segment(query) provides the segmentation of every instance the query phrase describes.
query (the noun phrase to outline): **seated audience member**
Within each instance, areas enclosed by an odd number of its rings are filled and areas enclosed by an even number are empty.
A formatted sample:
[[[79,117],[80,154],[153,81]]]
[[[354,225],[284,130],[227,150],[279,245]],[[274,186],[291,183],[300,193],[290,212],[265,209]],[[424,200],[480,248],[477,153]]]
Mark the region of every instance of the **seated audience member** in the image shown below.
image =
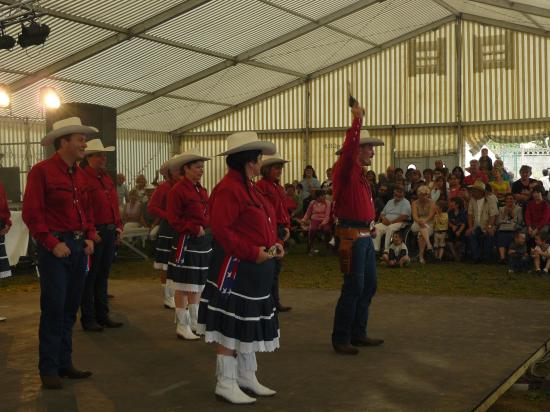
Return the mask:
[[[468,170],[470,174],[464,178],[464,185],[469,186],[473,185],[476,181],[481,180],[484,184],[488,183],[488,177],[486,173],[479,169],[479,161],[473,158],[470,162],[470,167],[466,170]]]
[[[332,178],[332,168],[328,168],[326,171],[326,179],[321,185],[321,189],[325,191],[328,200],[332,202],[332,183],[333,185]]]
[[[301,223],[305,225],[309,224],[308,241],[308,253],[313,254],[319,252],[313,249],[314,241],[317,234],[321,231],[323,234],[327,244],[331,237],[331,227],[330,223],[331,213],[331,203],[326,198],[326,193],[322,190],[316,190],[316,198],[310,203]]]
[[[124,205],[122,215],[122,220],[124,224],[124,230],[147,226],[142,213],[142,204],[139,200],[139,194],[137,190],[134,189],[129,192],[129,202]]]
[[[528,231],[528,235],[532,238],[538,233],[548,232],[550,223],[550,204],[544,200],[542,196],[543,192],[543,188],[541,185],[537,185],[532,192],[532,200],[528,202],[525,212],[525,221]]]
[[[294,216],[299,217],[303,217],[304,212],[303,209],[303,188],[300,182],[293,186],[295,186],[295,193],[294,197],[297,203],[297,207],[294,213]]]
[[[403,267],[409,263],[410,259],[408,255],[408,250],[399,232],[394,232],[391,238],[391,243],[388,250],[383,253],[382,260],[390,267],[397,267],[395,266]]]
[[[396,168],[395,171],[395,178],[397,183],[397,179],[403,179],[405,178],[403,169],[401,168]]]
[[[497,220],[497,232],[496,239],[499,255],[500,263],[506,264],[507,249],[510,243],[513,241],[515,232],[521,229],[523,225],[523,214],[521,208],[516,203],[513,194],[509,193],[505,196],[505,204],[499,208],[499,214]]]
[[[444,180],[443,176],[439,176],[434,180],[433,185],[431,191],[431,197],[433,201],[437,203],[440,199],[446,201],[447,199],[447,191],[445,179]]]
[[[508,255],[509,273],[520,272],[529,270],[531,264],[528,252],[527,251],[526,234],[520,231],[516,231],[514,235],[514,239],[508,248]]]
[[[434,240],[435,256],[438,261],[442,261],[445,249],[448,229],[449,227],[449,219],[447,211],[447,201],[441,200],[436,203],[437,207],[436,212],[434,219]]]
[[[376,236],[373,240],[375,251],[379,253],[382,238],[385,234],[384,252],[388,252],[391,239],[394,232],[398,231],[405,226],[407,222],[411,217],[411,206],[409,201],[404,198],[404,188],[400,185],[394,187],[394,197],[387,202],[380,214],[379,223],[375,224],[376,232]]]
[[[500,168],[502,172],[502,175],[503,179],[511,184],[510,181],[510,175],[506,169],[505,169],[503,161],[500,159],[496,159],[493,165],[493,168]]]
[[[497,197],[499,206],[502,206],[504,203],[506,195],[511,192],[511,188],[509,183],[503,179],[503,170],[498,167],[494,167],[492,171],[493,181],[492,179],[489,183],[492,189],[494,195]]]
[[[422,173],[424,183],[431,189],[433,185],[433,181],[434,173],[432,169],[428,168],[426,169],[424,169]]]
[[[410,179],[410,186],[406,196],[411,202],[417,199],[417,189],[425,183],[421,180],[422,176],[420,171],[416,169],[415,169],[411,172]]]
[[[459,186],[461,187],[465,186],[464,182],[465,176],[463,169],[459,166],[455,166],[452,170],[451,175],[452,175],[456,176],[459,181]]]
[[[146,193],[147,181],[144,175],[142,174],[141,174],[135,177],[135,186],[133,190],[137,190],[138,199],[141,203],[145,203],[148,199]]]
[[[480,169],[488,175],[489,175],[493,168],[493,163],[491,158],[489,157],[487,148],[483,148],[481,151],[481,156],[479,159],[479,165]]]
[[[434,166],[434,170],[437,169],[443,169],[445,167],[443,161],[441,159],[437,159],[439,160],[436,160]]]
[[[548,275],[550,267],[550,237],[549,233],[540,233],[535,236],[535,243],[536,245],[534,249],[532,249],[532,255],[534,263],[536,273],[542,275]]]
[[[377,180],[375,171],[370,170],[366,172],[366,177],[367,181],[369,184],[373,198],[376,197],[378,188]]]
[[[117,186],[116,184],[119,207],[123,207],[121,206],[128,201],[128,197],[129,191],[128,187],[125,182],[126,178],[124,174],[121,173],[117,174],[116,178]]]
[[[467,214],[464,205],[463,199],[459,197],[456,197],[449,200],[447,213],[448,215],[448,244],[455,261],[460,261],[459,247],[463,240],[468,221],[467,218]]]
[[[291,184],[286,184],[285,187],[285,207],[287,210],[290,216],[294,216],[293,215],[296,210],[298,206],[297,200],[295,196],[295,187]]]
[[[430,255],[433,255],[433,249],[430,237],[433,232],[433,223],[436,210],[436,205],[430,197],[430,190],[428,186],[424,185],[418,188],[417,193],[418,199],[412,202],[412,211],[413,223],[410,230],[414,233],[417,233],[419,246],[419,262],[423,264],[425,263],[425,251]]]
[[[471,191],[471,198],[468,208],[468,227],[466,234],[469,249],[474,263],[480,263],[483,259],[486,263],[491,260],[494,243],[494,239],[496,231],[495,227],[496,219],[499,213],[495,196],[486,195],[486,184],[479,180],[469,187]]]
[[[448,179],[449,185],[448,195],[448,199],[452,199],[459,196],[460,192],[462,188],[460,185],[460,182],[457,176],[451,174]]]
[[[375,196],[374,197],[374,205],[375,207],[376,221],[379,217],[381,212],[385,206],[388,200],[388,197],[387,199],[389,189],[386,183],[382,184],[380,184],[380,185]]]
[[[527,204],[531,199],[533,189],[540,183],[536,180],[531,178],[532,170],[530,166],[526,165],[522,165],[519,171],[520,178],[512,184],[511,190],[515,197],[516,201],[521,208],[525,211]]]
[[[317,178],[315,171],[311,165],[307,165],[304,169],[302,182],[300,182],[302,186],[302,191],[301,195],[302,199],[302,210],[305,212],[308,208],[309,204],[315,197],[315,193],[320,187],[320,183]]]

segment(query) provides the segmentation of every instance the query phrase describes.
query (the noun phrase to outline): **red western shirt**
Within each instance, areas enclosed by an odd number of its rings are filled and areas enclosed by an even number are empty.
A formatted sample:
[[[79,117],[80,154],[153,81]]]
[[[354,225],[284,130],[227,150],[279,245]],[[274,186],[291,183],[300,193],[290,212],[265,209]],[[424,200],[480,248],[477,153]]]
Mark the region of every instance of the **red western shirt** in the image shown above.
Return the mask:
[[[195,236],[199,235],[200,227],[207,228],[210,222],[207,191],[199,183],[195,184],[185,177],[182,177],[173,187],[169,192],[167,198],[167,206],[166,215],[169,223],[179,234],[189,234]]]
[[[342,152],[334,167],[333,178],[333,198],[335,202],[335,216],[340,219],[344,219],[358,221],[371,221],[375,219],[375,209],[371,189],[367,180],[358,161],[361,123],[361,118],[355,118],[350,129],[347,130]]]
[[[240,173],[230,168],[225,176],[214,189],[210,197],[211,227],[214,239],[219,243],[226,253],[245,261],[255,262],[259,254],[259,247],[271,248],[277,241],[276,218],[275,211],[267,199],[255,186],[251,181],[247,181],[248,191]]]
[[[484,182],[486,185],[488,182],[488,177],[484,172],[480,170],[476,175],[471,174],[465,177],[464,180],[464,184],[469,186],[474,184],[476,180],[480,180]]]
[[[167,198],[168,194],[177,182],[170,180],[165,180],[156,188],[151,197],[147,205],[147,211],[152,215],[162,219],[167,219]]]
[[[525,213],[525,220],[526,224],[530,227],[535,227],[540,230],[546,225],[550,225],[550,204],[543,199],[539,204],[535,200],[531,200],[527,205]]]
[[[290,217],[286,205],[286,194],[283,187],[277,182],[264,178],[257,182],[256,186],[268,199],[275,210],[277,223],[283,225],[288,228],[290,225]]]
[[[95,225],[104,225],[115,224],[118,228],[122,229],[122,223],[119,210],[118,199],[116,188],[110,176],[101,170],[97,170],[87,165],[83,170],[87,178],[88,188],[88,198],[93,210],[94,222]]]
[[[6,226],[11,226],[11,223],[12,224],[10,219],[11,215],[8,205],[6,192],[5,191],[4,187],[0,182],[0,223],[3,223],[5,227]]]
[[[27,177],[27,182],[23,202],[22,217],[32,236],[47,249],[51,251],[60,241],[51,232],[85,231],[89,240],[95,237],[95,231],[93,217],[93,211],[86,192],[86,177],[83,171],[77,166],[69,167],[57,153],[51,157],[33,166]]]

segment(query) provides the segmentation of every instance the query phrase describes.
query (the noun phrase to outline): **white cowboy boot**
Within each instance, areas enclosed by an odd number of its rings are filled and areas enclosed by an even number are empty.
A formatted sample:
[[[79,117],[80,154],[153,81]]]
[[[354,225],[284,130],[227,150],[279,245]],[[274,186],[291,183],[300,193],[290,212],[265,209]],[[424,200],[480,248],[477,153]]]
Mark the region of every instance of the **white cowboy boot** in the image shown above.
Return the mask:
[[[192,332],[190,325],[190,319],[189,314],[187,310],[183,308],[176,308],[177,326],[176,331],[177,337],[186,340],[196,340],[200,337],[196,335]]]
[[[237,380],[237,359],[231,356],[217,355],[217,363],[216,368],[217,382],[215,390],[216,395],[233,404],[250,404],[256,402],[256,399],[248,396],[240,389]]]
[[[164,307],[168,309],[175,309],[174,293],[172,289],[166,284],[162,284],[163,292],[164,303]]]
[[[190,322],[191,330],[196,333],[198,321],[198,318],[199,304],[189,304],[188,306],[190,317]]]
[[[237,380],[240,387],[253,393],[258,396],[262,396],[266,397],[275,395],[276,391],[268,388],[259,383],[256,377],[257,365],[255,353],[243,353],[237,352],[238,372],[238,376]]]

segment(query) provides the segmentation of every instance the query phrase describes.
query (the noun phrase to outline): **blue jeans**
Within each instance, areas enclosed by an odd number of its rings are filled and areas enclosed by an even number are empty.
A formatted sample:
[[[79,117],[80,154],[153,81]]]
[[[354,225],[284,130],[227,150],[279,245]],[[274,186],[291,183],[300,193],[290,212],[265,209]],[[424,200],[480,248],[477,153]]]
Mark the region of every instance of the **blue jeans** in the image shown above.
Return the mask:
[[[101,238],[101,242],[95,244],[94,253],[91,257],[91,265],[90,270],[86,278],[81,304],[81,323],[85,327],[96,322],[104,322],[108,317],[109,312],[108,299],[108,279],[116,248],[116,230],[104,228],[97,231]]]
[[[489,262],[493,259],[494,237],[484,233],[478,226],[474,231],[471,236],[467,236],[468,247],[470,251],[472,259],[475,261],[480,261],[483,255],[483,262]]]
[[[367,336],[367,327],[369,312],[369,306],[377,288],[376,257],[373,243],[370,237],[358,238],[353,246],[351,274],[344,276],[344,281],[341,292],[335,311],[334,323],[332,337],[332,342],[338,344],[348,344],[353,338],[362,338]]]
[[[41,295],[40,300],[41,311],[39,331],[39,370],[42,375],[57,375],[61,369],[69,368],[72,364],[72,330],[80,303],[86,272],[87,257],[84,253],[85,242],[81,239],[76,240],[69,236],[63,236],[61,240],[66,243],[72,253],[67,258],[57,258],[50,252],[38,244],[38,265],[40,276]]]

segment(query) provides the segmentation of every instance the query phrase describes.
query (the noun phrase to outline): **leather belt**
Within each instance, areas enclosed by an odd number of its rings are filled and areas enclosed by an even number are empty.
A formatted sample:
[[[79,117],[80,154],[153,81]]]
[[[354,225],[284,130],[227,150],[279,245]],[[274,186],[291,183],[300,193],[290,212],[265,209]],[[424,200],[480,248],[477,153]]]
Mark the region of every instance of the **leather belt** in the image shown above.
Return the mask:
[[[102,224],[100,225],[96,225],[96,230],[116,230],[117,228],[118,227],[114,224]]]
[[[84,238],[84,232],[82,231],[69,231],[65,232],[52,232],[52,235],[60,240],[61,240],[66,237],[69,237],[75,240],[79,240]]]

